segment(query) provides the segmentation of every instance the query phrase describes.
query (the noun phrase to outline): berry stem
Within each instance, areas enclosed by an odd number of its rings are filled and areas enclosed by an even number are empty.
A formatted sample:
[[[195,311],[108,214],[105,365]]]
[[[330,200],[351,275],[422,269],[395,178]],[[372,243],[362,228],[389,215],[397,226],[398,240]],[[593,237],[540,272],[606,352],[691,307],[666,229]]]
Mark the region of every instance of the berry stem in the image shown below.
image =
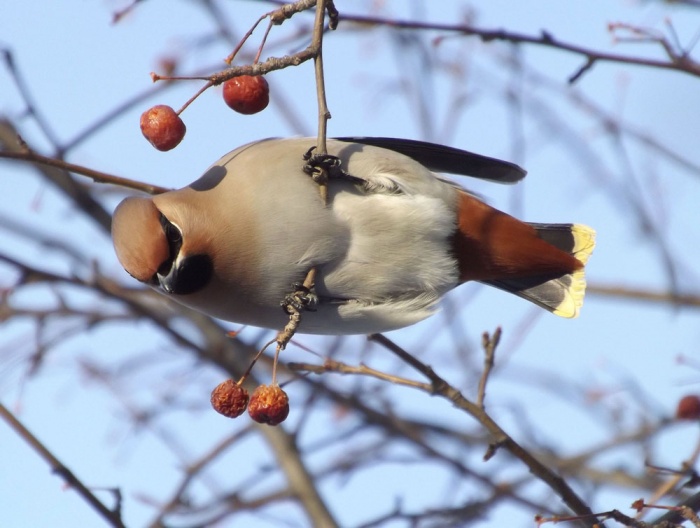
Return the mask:
[[[223,60],[226,64],[230,65],[237,54],[240,50],[244,44],[252,34],[259,24],[266,18],[271,14],[267,13],[258,18],[258,19],[250,29],[246,33],[241,40],[236,46],[230,55],[229,55]],[[261,52],[258,52],[258,56],[255,61],[256,63]]]
[[[186,101],[183,105],[176,113],[179,115],[198,97],[205,91],[214,85],[212,81],[208,81],[205,85],[198,90],[190,99]]]
[[[204,77],[206,76],[172,76],[156,74],[155,72],[151,72],[150,76],[154,82],[161,81],[168,81],[191,80],[198,80],[211,81],[210,76]]]
[[[279,358],[280,353],[283,348],[279,343],[276,349],[275,354],[273,362],[272,375],[271,382],[273,386],[278,384],[277,383],[276,376],[277,372],[277,369]]]
[[[246,371],[237,382],[237,385],[241,385],[250,373],[253,367],[267,348],[277,340],[273,339],[268,342],[260,349],[252,360]],[[274,366],[273,368],[273,381],[274,379]]]
[[[273,25],[273,23],[271,19],[266,30],[264,34],[260,45],[254,60],[253,62],[254,64],[258,63],[263,49],[269,34]]]

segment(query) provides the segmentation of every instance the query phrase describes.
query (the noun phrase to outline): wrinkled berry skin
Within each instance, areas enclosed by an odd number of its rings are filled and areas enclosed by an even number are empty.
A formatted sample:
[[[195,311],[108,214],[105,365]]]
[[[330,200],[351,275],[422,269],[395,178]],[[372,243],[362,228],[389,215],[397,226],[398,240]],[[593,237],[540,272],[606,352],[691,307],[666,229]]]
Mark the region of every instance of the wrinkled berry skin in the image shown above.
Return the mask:
[[[261,423],[275,426],[284,421],[287,417],[289,413],[289,400],[286,392],[277,385],[262,385],[257,387],[251,396],[248,406],[248,412],[251,418],[255,421]]]
[[[227,105],[234,110],[239,113],[248,115],[257,113],[265,109],[269,103],[269,86],[266,80],[261,76],[239,76],[226,81],[223,86],[223,98]]]
[[[140,128],[145,138],[159,151],[167,151],[173,149],[181,142],[185,135],[186,131],[186,126],[182,120],[170,106],[164,105],[157,105],[143,112],[140,119]]]
[[[219,413],[230,418],[235,418],[239,416],[246,410],[249,400],[248,391],[230,379],[219,384],[211,393],[211,406]]]

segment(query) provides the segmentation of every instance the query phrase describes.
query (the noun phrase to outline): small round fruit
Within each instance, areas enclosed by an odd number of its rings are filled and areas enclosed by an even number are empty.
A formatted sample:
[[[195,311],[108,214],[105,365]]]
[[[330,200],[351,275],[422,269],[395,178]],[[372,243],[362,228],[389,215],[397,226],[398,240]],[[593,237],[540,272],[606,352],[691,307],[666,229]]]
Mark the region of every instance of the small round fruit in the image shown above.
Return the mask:
[[[251,396],[248,406],[248,412],[250,416],[254,421],[270,425],[277,425],[287,418],[289,411],[289,401],[286,392],[277,385],[260,385],[255,390]]]
[[[219,384],[211,393],[211,406],[219,413],[230,418],[235,418],[241,415],[246,409],[249,399],[247,390],[230,379]]]
[[[230,79],[223,84],[223,96],[224,100],[228,106],[237,112],[248,115],[257,113],[266,108],[269,102],[269,85],[263,76],[248,76],[244,75]]]
[[[140,119],[140,128],[145,138],[159,151],[167,151],[173,149],[181,142],[185,135],[186,129],[184,122],[170,106],[164,105],[157,105],[143,112]]]
[[[678,402],[676,413],[676,418],[683,420],[700,420],[700,397],[696,395],[686,395]]]

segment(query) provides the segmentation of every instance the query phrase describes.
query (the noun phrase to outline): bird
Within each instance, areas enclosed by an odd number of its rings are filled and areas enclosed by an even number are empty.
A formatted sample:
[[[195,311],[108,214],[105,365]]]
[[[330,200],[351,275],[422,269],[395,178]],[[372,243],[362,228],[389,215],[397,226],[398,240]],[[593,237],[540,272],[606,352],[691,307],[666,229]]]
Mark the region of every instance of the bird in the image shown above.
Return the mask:
[[[117,258],[128,274],[182,304],[224,321],[280,330],[290,318],[282,306],[292,291],[299,289],[311,267],[318,272],[297,332],[310,334],[347,335],[385,332],[413,325],[437,312],[443,295],[469,281],[480,282],[519,296],[561,317],[572,318],[579,315],[586,287],[585,265],[595,246],[595,230],[579,223],[527,223],[495,208],[442,174],[472,177],[498,183],[512,184],[522,180],[527,172],[515,164],[452,147],[410,139],[374,137],[345,137],[326,140],[327,155],[340,170],[330,171],[325,201],[305,162],[316,145],[316,138],[269,138],[244,145],[223,156],[189,186],[155,195],[126,197],[114,210],[111,233]]]

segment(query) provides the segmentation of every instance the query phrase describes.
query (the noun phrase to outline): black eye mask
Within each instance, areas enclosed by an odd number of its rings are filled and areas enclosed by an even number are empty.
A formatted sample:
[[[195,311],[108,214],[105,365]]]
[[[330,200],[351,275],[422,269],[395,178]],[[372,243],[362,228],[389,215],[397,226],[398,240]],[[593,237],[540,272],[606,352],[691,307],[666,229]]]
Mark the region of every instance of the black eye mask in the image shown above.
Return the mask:
[[[182,235],[178,228],[173,224],[161,213],[160,216],[160,222],[168,243],[169,253],[168,259],[163,262],[158,269],[158,273],[162,275],[167,275],[182,245]]]

